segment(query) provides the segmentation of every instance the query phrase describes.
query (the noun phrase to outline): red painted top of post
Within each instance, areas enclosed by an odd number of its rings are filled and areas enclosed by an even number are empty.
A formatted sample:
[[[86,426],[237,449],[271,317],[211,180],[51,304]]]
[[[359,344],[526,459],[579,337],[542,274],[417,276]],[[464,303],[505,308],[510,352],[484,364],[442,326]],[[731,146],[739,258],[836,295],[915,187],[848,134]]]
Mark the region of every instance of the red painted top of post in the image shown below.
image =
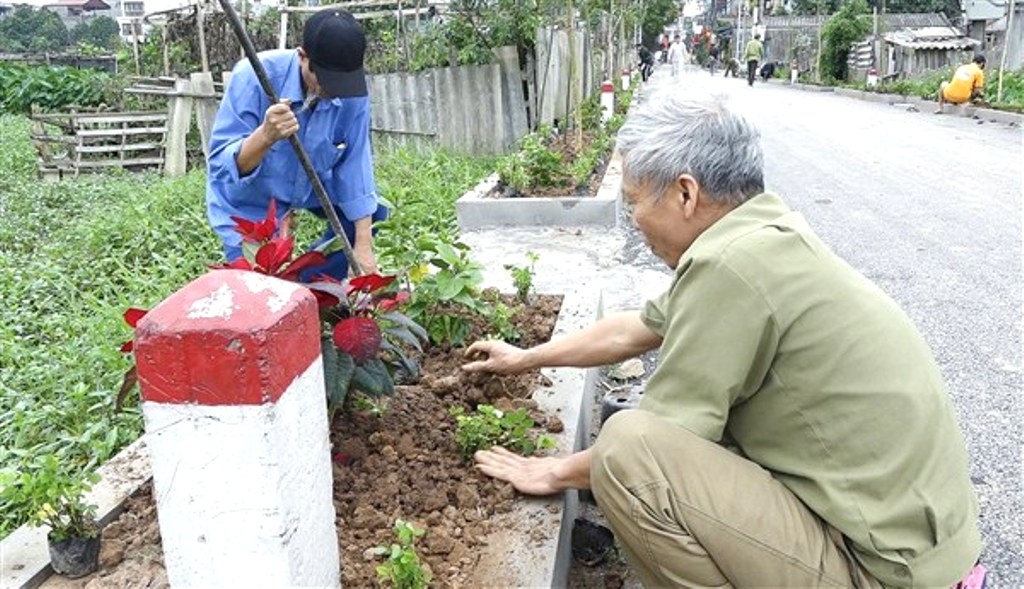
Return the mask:
[[[601,85],[601,92],[606,93],[614,93],[614,86],[611,81],[605,80]]]
[[[136,330],[134,350],[142,398],[152,402],[212,405],[256,405],[277,401],[291,383],[311,365],[320,353],[319,315],[315,297],[301,285],[252,272],[237,270],[214,270],[190,283],[169,297],[140,320]]]

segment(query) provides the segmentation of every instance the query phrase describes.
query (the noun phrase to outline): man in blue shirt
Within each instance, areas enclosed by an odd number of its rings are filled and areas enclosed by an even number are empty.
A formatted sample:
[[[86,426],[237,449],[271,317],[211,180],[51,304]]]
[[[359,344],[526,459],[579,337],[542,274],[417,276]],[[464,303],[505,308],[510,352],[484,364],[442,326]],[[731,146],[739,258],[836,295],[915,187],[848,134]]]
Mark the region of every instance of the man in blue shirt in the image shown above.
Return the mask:
[[[287,138],[298,134],[351,242],[355,258],[365,272],[377,272],[372,245],[372,222],[386,218],[388,209],[379,202],[375,186],[370,138],[370,105],[363,66],[365,38],[361,27],[351,14],[331,7],[314,14],[304,26],[302,46],[294,50],[277,50],[260,53],[260,59],[281,101],[272,105],[249,62],[243,59],[233,70],[212,129],[206,196],[209,222],[222,241],[229,262],[242,256],[241,237],[234,229],[233,216],[256,221],[265,217],[272,199],[276,201],[279,218],[291,210],[306,209],[325,219],[325,213]],[[303,274],[306,279],[324,274],[343,280],[348,275],[348,263],[342,251],[330,255],[327,263]],[[330,226],[317,245],[335,236]]]

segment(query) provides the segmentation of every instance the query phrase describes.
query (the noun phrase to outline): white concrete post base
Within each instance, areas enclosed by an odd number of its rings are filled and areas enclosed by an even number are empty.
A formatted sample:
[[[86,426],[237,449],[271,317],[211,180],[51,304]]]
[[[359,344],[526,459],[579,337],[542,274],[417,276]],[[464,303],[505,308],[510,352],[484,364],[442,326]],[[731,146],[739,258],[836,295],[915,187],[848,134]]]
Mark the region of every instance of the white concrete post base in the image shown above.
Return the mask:
[[[250,272],[220,269],[203,276],[170,297],[139,322],[135,346],[158,513],[168,579],[173,586],[194,587],[338,587],[339,564],[317,306],[311,293],[298,285]]]

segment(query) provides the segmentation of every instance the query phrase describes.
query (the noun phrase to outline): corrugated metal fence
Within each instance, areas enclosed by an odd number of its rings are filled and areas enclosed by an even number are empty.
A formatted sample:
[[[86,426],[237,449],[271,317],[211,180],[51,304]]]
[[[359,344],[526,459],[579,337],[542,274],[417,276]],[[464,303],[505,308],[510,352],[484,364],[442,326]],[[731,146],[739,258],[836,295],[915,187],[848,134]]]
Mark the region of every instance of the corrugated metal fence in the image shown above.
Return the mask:
[[[519,59],[514,46],[495,49],[497,63],[481,66],[466,66],[434,69],[414,74],[402,73],[373,75],[368,78],[372,104],[372,129],[377,140],[405,143],[435,143],[455,151],[480,155],[504,153],[514,150],[520,138],[539,123],[551,124],[555,119],[563,120],[574,108],[569,99],[583,100],[598,88],[602,63],[594,57],[594,51],[588,35],[579,32],[575,41],[576,68],[572,68],[569,39],[565,31],[541,30],[538,35],[536,58],[529,57],[525,74],[520,70]],[[576,93],[570,93],[571,83],[576,83]]]

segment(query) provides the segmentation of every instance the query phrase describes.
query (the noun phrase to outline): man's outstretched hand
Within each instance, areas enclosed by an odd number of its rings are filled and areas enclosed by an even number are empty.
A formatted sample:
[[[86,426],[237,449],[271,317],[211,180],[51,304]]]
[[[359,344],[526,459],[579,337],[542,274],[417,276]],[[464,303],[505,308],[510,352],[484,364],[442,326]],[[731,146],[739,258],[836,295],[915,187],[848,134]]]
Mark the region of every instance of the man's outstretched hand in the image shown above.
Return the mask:
[[[550,495],[569,489],[589,489],[590,465],[591,450],[586,450],[562,457],[526,457],[520,456],[500,447],[490,449],[478,451],[474,454],[476,468],[488,476],[511,483],[517,491],[530,495]]]
[[[479,450],[474,455],[476,468],[488,476],[511,483],[517,491],[530,495],[550,495],[566,489],[559,486],[555,474],[555,469],[565,458],[547,457],[526,457],[520,456],[500,447],[496,447],[489,450]]]

